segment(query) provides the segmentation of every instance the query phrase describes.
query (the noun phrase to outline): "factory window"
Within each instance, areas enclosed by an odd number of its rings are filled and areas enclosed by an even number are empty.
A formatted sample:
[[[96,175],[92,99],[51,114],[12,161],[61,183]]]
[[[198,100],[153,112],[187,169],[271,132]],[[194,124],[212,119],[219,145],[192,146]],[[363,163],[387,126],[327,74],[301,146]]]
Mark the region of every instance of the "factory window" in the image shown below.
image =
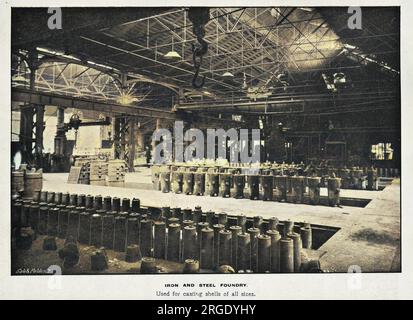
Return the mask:
[[[393,150],[391,146],[391,143],[379,143],[371,146],[371,150],[372,158],[374,160],[392,160],[393,158]]]

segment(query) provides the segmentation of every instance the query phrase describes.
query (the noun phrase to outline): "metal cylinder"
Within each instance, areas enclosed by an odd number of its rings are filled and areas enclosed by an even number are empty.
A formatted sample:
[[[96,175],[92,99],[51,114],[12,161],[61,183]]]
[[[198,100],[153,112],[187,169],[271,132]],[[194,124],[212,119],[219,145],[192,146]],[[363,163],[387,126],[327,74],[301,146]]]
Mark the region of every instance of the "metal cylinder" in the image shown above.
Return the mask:
[[[213,269],[213,260],[214,234],[214,230],[208,227],[204,227],[198,235],[198,237],[200,233],[201,241],[200,260],[201,268],[206,269]]]
[[[27,204],[23,204],[23,205],[21,208],[20,225],[22,227],[28,227],[29,225],[29,217],[30,205],[28,202]]]
[[[50,236],[54,236],[55,238],[58,234],[58,225],[59,209],[55,207],[56,208],[53,208],[49,209],[47,227],[47,234]]]
[[[130,210],[130,199],[128,198],[123,198],[122,200],[121,211],[125,212],[129,212]]]
[[[142,257],[141,264],[140,273],[145,274],[151,274],[156,273],[157,269],[156,266],[156,262],[154,258],[150,257],[144,257],[146,256]]]
[[[94,198],[94,206],[93,206],[95,210],[99,210],[102,209],[103,205],[103,199],[101,195],[96,195]]]
[[[67,234],[67,238],[69,238],[69,237],[76,241],[78,240],[79,222],[79,212],[75,209],[73,209],[69,211],[68,226]]]
[[[58,234],[60,238],[66,238],[67,234],[68,227],[69,213],[69,209],[65,206],[61,205],[64,207],[61,207],[59,211],[58,226]]]
[[[20,227],[21,223],[20,225],[21,215],[22,204],[23,203],[15,201],[17,202],[12,203],[12,209],[11,222],[12,230],[18,231]],[[40,208],[40,205],[39,206]]]
[[[93,214],[91,217],[91,229],[90,240],[90,244],[98,248],[102,246],[102,216],[99,214]]]
[[[258,200],[259,198],[259,175],[251,175],[249,176],[248,177],[248,183],[250,191],[250,199],[253,200]]]
[[[39,212],[39,208],[40,208],[39,204],[36,204],[34,203],[30,205],[29,210],[29,225],[34,231],[36,235],[38,230]]]
[[[183,249],[182,260],[184,261],[187,259],[196,259],[197,257],[197,238],[196,227],[192,226],[185,226],[183,229],[183,236],[182,234],[183,242]]]
[[[49,191],[47,193],[47,201],[45,202],[50,203],[54,203],[55,199],[55,192]]]
[[[231,267],[232,265],[235,269],[236,268],[237,262],[237,258],[238,240],[238,234],[242,233],[242,228],[239,226],[232,226],[229,228],[232,234],[232,244],[231,263]]]
[[[209,225],[212,229],[212,227],[214,223],[215,212],[211,211],[207,211],[206,214],[206,221]]]
[[[139,233],[140,235],[139,228],[140,222],[138,218],[133,216],[129,216],[129,218],[127,218],[127,244],[128,246],[134,244],[139,244]]]
[[[294,233],[287,234],[289,235],[287,236],[293,240],[294,253],[293,251],[294,268],[294,272],[298,272],[300,271],[301,263],[301,253],[302,245],[301,238],[300,234],[296,233],[292,232]]]
[[[257,255],[257,272],[259,272],[263,273],[269,271],[270,271],[270,262],[271,244],[271,240],[270,236],[263,234],[257,236],[257,242],[258,246]]]
[[[294,249],[293,240],[290,238],[283,238],[279,241],[280,243],[280,272],[285,273],[290,273],[294,272]]]
[[[310,249],[312,249],[312,229],[309,227],[304,227],[300,228],[300,233],[302,241],[302,244],[303,248]]]
[[[81,212],[79,218],[79,242],[83,244],[89,244],[90,242],[90,235],[91,223],[90,214],[86,212]]]
[[[279,222],[278,218],[274,217],[270,217],[268,220],[268,226],[267,230],[277,230],[277,227]]]
[[[241,214],[237,216],[237,225],[241,227],[242,232],[245,233],[246,231],[246,225],[247,217],[243,214]]]
[[[172,209],[173,212],[172,216],[177,218],[179,219],[179,223],[182,224],[183,220],[184,220],[183,213],[181,209],[181,208],[176,207]]]
[[[236,266],[235,266],[237,270],[246,270],[251,268],[250,249],[250,234],[248,233],[240,233],[238,234],[237,235],[237,253]]]
[[[378,181],[377,176],[377,169],[373,168],[369,168],[369,169],[367,172],[367,189],[370,190],[377,190],[378,187],[377,182]]]
[[[140,244],[142,255],[147,257],[151,257],[152,255],[153,236],[153,232],[152,228],[153,224],[153,222],[154,221],[145,219],[146,220],[141,220],[140,227],[141,225],[140,236]]]
[[[168,219],[167,222],[167,226],[168,228],[170,224],[180,224],[180,223],[179,219],[175,217],[172,217]]]
[[[254,216],[253,219],[253,227],[259,229],[261,233],[262,232],[263,218],[262,216]]]
[[[86,209],[94,208],[93,207],[93,203],[94,199],[92,195],[88,194],[90,195],[86,195],[85,201],[85,205]]]
[[[307,177],[307,181],[309,193],[309,203],[313,205],[318,205],[320,202],[320,190],[321,178],[319,177]]]
[[[115,220],[114,227],[114,250],[119,252],[123,252],[125,251],[126,243],[126,218],[123,216],[118,216],[113,220]]]
[[[160,221],[156,221],[155,223],[154,221],[154,257],[158,259],[165,259],[166,253],[166,227],[165,222]]]
[[[225,226],[228,224],[228,214],[225,212],[222,212],[218,213],[218,224],[221,224]]]
[[[40,193],[40,197],[39,202],[42,202],[47,203],[47,193],[49,192],[45,191],[41,191]],[[69,196],[68,192],[67,194],[66,192],[65,196]]]
[[[170,207],[162,207],[161,210],[161,215],[163,218],[163,219],[167,221],[168,219],[172,217],[172,216],[171,212]]]
[[[217,268],[219,267],[219,240],[220,234],[218,233],[222,230],[224,230],[225,226],[220,224],[214,224],[212,227],[214,231],[214,267]]]
[[[69,203],[69,205],[74,206],[76,207],[77,205],[77,194],[70,194]]]
[[[226,198],[231,196],[230,189],[231,189],[232,181],[232,175],[228,173],[220,173],[219,176],[220,188],[221,196]]]
[[[287,199],[287,177],[285,176],[275,176],[274,179],[275,184],[277,191],[277,200],[281,202],[282,201],[286,201]]]
[[[62,204],[62,194],[63,196],[62,192],[56,192],[55,195],[55,204],[58,205]]]
[[[210,227],[208,226],[210,225],[206,222],[200,222],[196,224],[196,226],[198,237],[201,233],[202,229]],[[201,240],[197,241],[200,242],[200,241]]]
[[[272,201],[273,199],[273,191],[274,185],[273,187],[274,177],[271,175],[262,175],[261,178],[261,183],[263,190],[263,199],[261,200],[268,201]]]
[[[294,222],[288,219],[289,220],[284,221],[283,230],[283,235],[285,238],[288,234],[293,232],[294,226]]]
[[[182,228],[184,228],[188,226],[190,226],[190,227],[194,225],[194,222],[191,220],[184,220],[182,223]]]
[[[184,262],[184,264],[183,273],[188,274],[194,273],[198,273],[199,271],[199,261],[194,259],[186,259]]]
[[[280,272],[280,244],[281,236],[278,231],[274,230],[268,230],[266,235],[270,236],[271,240],[270,259],[270,271],[272,272],[276,272],[276,273]]]
[[[167,243],[167,260],[178,262],[179,261],[180,251],[180,232],[181,228],[180,224],[176,223],[173,223],[168,226]]]
[[[131,211],[134,212],[139,213],[140,211],[140,199],[136,198],[133,198],[131,204]]]
[[[172,191],[177,194],[182,193],[183,189],[183,173],[181,172],[176,171],[172,172],[171,182],[172,184]]]
[[[190,208],[186,208],[184,209],[183,210],[183,220],[193,220],[193,216],[192,211]]]
[[[244,198],[245,180],[246,182],[245,175],[237,174],[236,173],[233,177],[235,190],[234,195],[235,198],[240,199]]]
[[[257,238],[260,233],[260,230],[257,228],[250,228],[247,230],[250,235],[251,251],[251,269],[255,272],[257,272],[257,267],[258,247],[258,242]]]
[[[208,186],[208,190],[207,191],[210,196],[218,196],[220,187],[219,184],[219,174],[215,173],[212,173],[207,175]]]
[[[106,211],[111,211],[112,209],[112,198],[109,196],[105,196],[103,199],[103,204],[102,209]]]
[[[84,194],[79,194],[77,198],[77,206],[80,207],[85,207],[86,205],[86,195]]]
[[[37,203],[41,202],[40,201],[40,196],[41,192],[40,190],[36,190],[34,193],[32,200],[33,201]]]
[[[170,191],[170,172],[168,171],[162,171],[164,172],[160,172],[160,183],[161,191],[165,193],[171,192]]]
[[[340,204],[340,183],[341,179],[339,178],[330,178],[327,180],[328,186],[328,202],[330,206],[336,206]]]
[[[298,203],[302,203],[304,202],[305,184],[305,178],[302,176],[294,176],[296,177],[291,177],[292,179],[292,188],[294,196],[295,202]]]
[[[117,197],[113,197],[112,200],[112,211],[117,211],[117,212],[121,211],[121,207],[120,202],[121,204],[121,199]]]
[[[223,230],[219,231],[219,266],[226,265],[231,265],[231,259],[232,239],[232,235],[231,231],[227,230]]]
[[[193,194],[194,176],[192,172],[184,172],[183,175],[183,193],[187,194]]]
[[[114,229],[115,219],[113,213],[109,212],[104,216],[102,218],[102,244],[105,248],[110,249],[112,249],[114,244]]]
[[[202,211],[200,207],[196,207],[194,211],[193,212],[193,220],[195,224],[196,224],[202,221]]]
[[[204,195],[205,191],[205,173],[200,173],[196,172],[198,173],[194,173],[194,185],[193,194],[196,195]]]

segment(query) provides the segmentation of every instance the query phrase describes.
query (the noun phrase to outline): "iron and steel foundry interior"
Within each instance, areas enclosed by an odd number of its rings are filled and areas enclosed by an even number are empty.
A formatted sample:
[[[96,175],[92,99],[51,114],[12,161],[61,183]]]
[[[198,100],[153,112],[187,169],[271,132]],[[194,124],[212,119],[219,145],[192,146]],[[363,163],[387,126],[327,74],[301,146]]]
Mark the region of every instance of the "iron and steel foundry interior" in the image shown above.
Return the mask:
[[[25,274],[27,270],[42,272],[54,265],[61,266],[63,274],[246,273],[400,272],[400,117],[400,9],[389,7],[364,7],[350,11],[345,7],[109,8],[58,8],[51,12],[44,8],[12,8],[11,97],[11,249],[13,274]],[[229,135],[207,139],[208,132],[220,130]],[[154,140],[154,132],[171,133]],[[234,142],[243,133],[247,140]],[[176,132],[178,123],[183,133]]]

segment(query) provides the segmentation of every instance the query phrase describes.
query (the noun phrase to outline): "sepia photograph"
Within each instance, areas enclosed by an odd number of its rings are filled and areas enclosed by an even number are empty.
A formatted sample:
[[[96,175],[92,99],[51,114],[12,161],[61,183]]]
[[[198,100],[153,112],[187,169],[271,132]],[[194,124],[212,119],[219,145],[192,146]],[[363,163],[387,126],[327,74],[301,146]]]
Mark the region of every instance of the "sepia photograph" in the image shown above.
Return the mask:
[[[401,273],[401,194],[400,7],[134,7],[16,7],[11,9],[11,47],[10,218],[11,274],[32,276],[58,273],[64,275],[101,274],[150,274],[261,273]]]

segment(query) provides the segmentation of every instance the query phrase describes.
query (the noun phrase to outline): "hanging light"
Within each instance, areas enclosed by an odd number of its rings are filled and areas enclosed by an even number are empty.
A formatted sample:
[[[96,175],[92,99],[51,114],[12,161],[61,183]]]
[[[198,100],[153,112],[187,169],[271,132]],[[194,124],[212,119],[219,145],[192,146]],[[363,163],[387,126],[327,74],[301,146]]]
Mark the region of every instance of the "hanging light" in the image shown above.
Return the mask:
[[[176,51],[175,52],[174,47],[173,36],[172,39],[172,47],[171,51],[170,51],[163,56],[168,59],[175,60],[181,59],[181,55]]]
[[[222,77],[229,77],[227,78],[231,77],[234,77],[234,74],[229,71],[228,68],[228,60],[227,62],[227,71],[222,74]]]

